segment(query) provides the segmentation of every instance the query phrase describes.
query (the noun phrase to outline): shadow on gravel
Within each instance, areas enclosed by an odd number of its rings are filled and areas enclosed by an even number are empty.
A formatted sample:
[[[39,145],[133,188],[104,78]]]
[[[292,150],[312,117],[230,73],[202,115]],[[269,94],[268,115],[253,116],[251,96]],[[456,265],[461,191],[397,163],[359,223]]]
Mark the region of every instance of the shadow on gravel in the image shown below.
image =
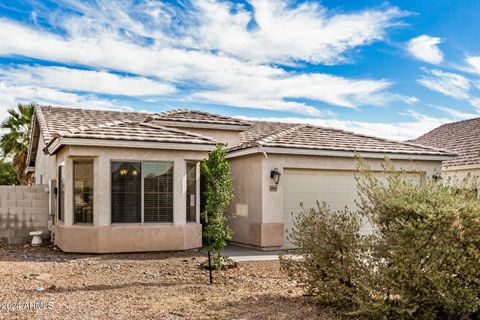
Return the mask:
[[[162,260],[172,258],[180,258],[203,257],[207,255],[194,251],[164,252],[125,253],[109,254],[89,254],[65,253],[53,246],[48,245],[37,247],[33,247],[29,245],[12,245],[0,244],[0,261],[35,262],[67,262],[76,260],[93,258],[99,260],[137,260],[141,261],[152,260]]]
[[[311,319],[324,320],[338,320],[342,319],[329,310],[324,310],[316,306],[312,297],[291,297],[280,295],[264,294],[260,294],[253,299],[243,300],[209,305],[208,308],[212,310],[223,310],[229,313],[229,319],[241,320],[253,320],[270,319],[307,320]]]
[[[114,284],[109,285],[104,284],[90,285],[74,287],[57,287],[53,285],[45,289],[45,293],[46,292],[53,294],[58,294],[76,292],[92,292],[113,290],[124,289],[128,289],[136,287],[151,288],[162,288],[174,286],[179,286],[179,282],[130,282],[132,283]],[[180,285],[197,285],[206,284],[201,282],[184,282]],[[28,293],[32,292],[32,289],[20,290]]]

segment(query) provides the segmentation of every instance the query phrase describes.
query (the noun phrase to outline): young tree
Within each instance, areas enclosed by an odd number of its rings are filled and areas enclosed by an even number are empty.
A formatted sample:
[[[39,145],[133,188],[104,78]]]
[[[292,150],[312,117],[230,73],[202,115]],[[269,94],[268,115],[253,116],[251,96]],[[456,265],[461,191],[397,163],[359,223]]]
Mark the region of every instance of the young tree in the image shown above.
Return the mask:
[[[7,111],[9,115],[0,126],[5,132],[0,139],[0,147],[3,153],[2,158],[12,157],[12,166],[20,183],[26,185],[31,183],[32,174],[27,174],[25,173],[28,150],[32,126],[32,121],[34,112],[35,104],[25,104],[27,105],[18,104],[16,109],[12,108]]]
[[[206,200],[204,212],[202,212],[203,219],[206,225],[204,231],[204,237],[207,243],[207,250],[214,253],[214,263],[220,268],[222,267],[221,260],[221,254],[228,240],[232,239],[232,230],[226,224],[228,218],[225,213],[225,211],[233,198],[233,187],[230,172],[230,166],[226,159],[226,151],[219,145],[214,151],[210,152],[208,159],[202,163],[202,172],[206,179],[205,198]]]

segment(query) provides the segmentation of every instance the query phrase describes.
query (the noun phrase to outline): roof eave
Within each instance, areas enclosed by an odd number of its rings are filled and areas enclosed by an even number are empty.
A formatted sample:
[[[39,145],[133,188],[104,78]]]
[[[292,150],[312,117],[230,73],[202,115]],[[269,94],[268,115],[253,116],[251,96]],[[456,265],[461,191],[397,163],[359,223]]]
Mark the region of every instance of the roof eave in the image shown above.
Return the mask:
[[[472,170],[476,170],[480,169],[480,164],[471,164],[469,165],[444,165],[442,169],[444,171],[455,171]]]
[[[27,157],[26,162],[27,166],[30,166],[32,150],[35,147],[35,149],[39,149],[38,148],[39,139],[38,138],[36,144],[37,145],[33,146],[34,137],[36,126],[36,115],[34,111],[32,119],[32,123],[30,137],[29,136],[30,141],[28,149]]]
[[[91,139],[83,138],[79,138],[57,137],[45,148],[50,155],[56,153],[62,146],[69,145],[83,146],[106,147],[136,148],[155,149],[179,150],[194,151],[204,151],[208,152],[214,150],[217,144],[212,143],[189,143],[167,142],[152,142],[124,140]],[[132,142],[136,143],[132,147]]]
[[[324,156],[353,158],[356,156],[360,156],[364,158],[384,159],[387,155],[391,160],[412,160],[435,161],[442,161],[454,159],[455,155],[446,155],[402,153],[388,152],[379,152],[351,151],[331,150],[309,149],[296,148],[270,147],[263,146],[265,147],[253,147],[237,150],[230,151],[227,158],[231,158],[243,156],[256,153],[269,153],[278,154],[301,155]]]

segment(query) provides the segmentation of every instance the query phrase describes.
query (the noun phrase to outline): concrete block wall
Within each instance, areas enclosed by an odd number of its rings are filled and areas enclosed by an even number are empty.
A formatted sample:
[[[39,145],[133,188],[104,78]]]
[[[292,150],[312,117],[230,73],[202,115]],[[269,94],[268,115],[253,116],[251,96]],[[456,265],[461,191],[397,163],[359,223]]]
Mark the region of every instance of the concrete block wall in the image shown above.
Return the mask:
[[[37,185],[35,186],[0,186],[0,241],[4,241],[13,244],[25,243],[31,241],[29,234],[30,231],[44,231],[44,237],[49,235],[48,229],[49,213],[49,195],[46,191],[47,185]]]

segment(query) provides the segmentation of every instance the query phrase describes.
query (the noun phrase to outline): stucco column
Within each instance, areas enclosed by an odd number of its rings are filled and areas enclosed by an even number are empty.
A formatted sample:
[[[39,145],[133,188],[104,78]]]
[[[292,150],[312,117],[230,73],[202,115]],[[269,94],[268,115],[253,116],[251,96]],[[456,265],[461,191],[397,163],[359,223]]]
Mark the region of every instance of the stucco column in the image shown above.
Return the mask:
[[[173,219],[174,225],[186,225],[186,162],[182,159],[176,159],[174,162],[174,182],[173,215]]]
[[[195,194],[196,200],[196,223],[200,223],[200,217],[201,211],[200,213],[201,200],[201,196],[200,192],[201,184],[200,185],[201,174],[200,169],[201,171],[201,163],[200,161],[196,163],[196,196]]]
[[[63,219],[64,221],[64,225],[68,226],[73,225],[73,205],[74,197],[73,193],[74,189],[73,176],[73,161],[71,158],[67,158],[64,162],[64,206],[63,204],[64,210],[64,215]]]

